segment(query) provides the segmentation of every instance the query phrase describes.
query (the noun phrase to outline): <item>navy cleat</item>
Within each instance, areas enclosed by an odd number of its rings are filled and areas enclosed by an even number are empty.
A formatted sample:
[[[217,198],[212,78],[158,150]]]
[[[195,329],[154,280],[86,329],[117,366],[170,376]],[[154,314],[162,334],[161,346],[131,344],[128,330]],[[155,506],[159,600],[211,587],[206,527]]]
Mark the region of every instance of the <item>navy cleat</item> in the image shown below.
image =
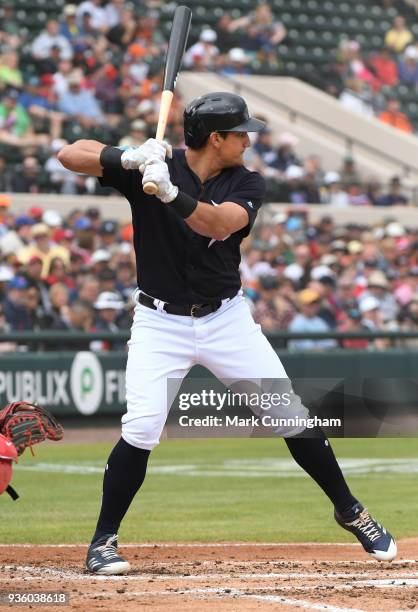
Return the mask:
[[[339,514],[335,509],[334,514],[335,519],[340,526],[354,534],[361,544],[366,552],[379,561],[391,561],[396,557],[397,551],[396,543],[390,533],[374,519],[370,515],[367,509],[363,507],[361,503],[356,503],[347,513]]]
[[[125,574],[130,571],[130,564],[121,557],[117,551],[117,540],[118,536],[115,534],[109,534],[102,537],[91,544],[87,552],[86,565],[87,570],[93,574],[106,575],[116,575]]]

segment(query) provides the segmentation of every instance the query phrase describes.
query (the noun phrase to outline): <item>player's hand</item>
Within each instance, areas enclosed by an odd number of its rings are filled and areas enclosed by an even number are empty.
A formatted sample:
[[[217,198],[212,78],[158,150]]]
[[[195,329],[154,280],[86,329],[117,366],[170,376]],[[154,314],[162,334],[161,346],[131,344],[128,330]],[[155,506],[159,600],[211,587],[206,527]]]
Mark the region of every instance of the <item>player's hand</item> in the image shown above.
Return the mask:
[[[172,158],[172,149],[171,145],[164,141],[158,141],[155,139],[148,139],[144,144],[137,147],[130,148],[123,152],[121,159],[122,167],[126,170],[139,170],[143,174],[145,167],[145,162],[150,159],[156,159],[164,161],[166,157]]]
[[[145,162],[145,169],[143,174],[142,185],[144,185],[149,182],[155,183],[158,187],[158,191],[156,195],[163,203],[168,203],[174,200],[178,193],[178,187],[172,184],[171,181],[169,171],[166,162],[156,158],[150,159]]]

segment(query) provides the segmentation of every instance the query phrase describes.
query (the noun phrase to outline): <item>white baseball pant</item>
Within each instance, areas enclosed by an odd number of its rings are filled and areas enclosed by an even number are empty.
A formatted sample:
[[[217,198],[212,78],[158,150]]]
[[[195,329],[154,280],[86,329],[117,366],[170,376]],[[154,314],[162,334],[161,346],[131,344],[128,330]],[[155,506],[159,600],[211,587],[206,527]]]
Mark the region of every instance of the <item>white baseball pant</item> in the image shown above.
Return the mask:
[[[265,379],[285,379],[287,375],[279,358],[261,331],[261,326],[255,323],[245,299],[239,294],[230,300],[226,300],[217,311],[201,318],[186,316],[171,315],[160,309],[156,311],[137,303],[129,342],[126,382],[127,411],[122,418],[122,436],[126,442],[136,447],[150,450],[158,444],[170,408],[167,404],[167,379],[177,379],[179,388],[183,379],[194,365],[199,364],[207,368],[221,381]],[[300,402],[296,414],[301,418],[307,418],[307,410]],[[305,429],[300,427],[292,431],[292,435]]]

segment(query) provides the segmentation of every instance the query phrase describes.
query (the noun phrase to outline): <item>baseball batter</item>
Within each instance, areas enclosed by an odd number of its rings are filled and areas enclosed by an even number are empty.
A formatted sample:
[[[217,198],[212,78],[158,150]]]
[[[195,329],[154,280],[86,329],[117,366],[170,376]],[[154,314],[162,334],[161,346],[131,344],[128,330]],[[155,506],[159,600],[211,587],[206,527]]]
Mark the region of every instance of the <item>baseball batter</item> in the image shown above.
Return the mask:
[[[287,377],[281,361],[254,321],[240,290],[240,243],[249,233],[264,198],[264,180],[258,173],[247,170],[243,165],[243,153],[250,144],[247,132],[259,132],[265,124],[249,115],[245,101],[238,95],[222,92],[202,96],[192,101],[184,111],[185,150],[171,148],[169,144],[151,139],[139,147],[123,150],[94,141],[80,140],[62,149],[58,159],[69,169],[99,177],[100,185],[113,187],[126,197],[131,205],[138,276],[137,303],[130,337],[126,378],[127,411],[122,418],[121,438],[111,452],[104,474],[102,504],[97,526],[87,553],[86,566],[93,574],[122,574],[130,571],[130,565],[117,551],[117,535],[120,524],[144,479],[150,452],[157,445],[167,417],[167,379],[182,379],[195,364],[202,364],[221,380],[283,379]],[[356,536],[367,553],[379,560],[393,560],[397,554],[395,541],[350,492],[327,439],[320,429],[308,438],[299,430],[288,432],[285,441],[294,459],[319,485],[333,503],[336,522]],[[156,183],[158,190],[157,196],[147,196],[141,186],[148,182]]]

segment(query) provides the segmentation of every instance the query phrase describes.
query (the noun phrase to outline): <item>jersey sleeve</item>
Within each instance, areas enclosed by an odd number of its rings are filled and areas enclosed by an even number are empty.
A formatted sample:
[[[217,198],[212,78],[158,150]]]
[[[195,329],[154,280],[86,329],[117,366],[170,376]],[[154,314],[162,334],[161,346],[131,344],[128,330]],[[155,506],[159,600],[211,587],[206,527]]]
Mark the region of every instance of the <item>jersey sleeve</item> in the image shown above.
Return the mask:
[[[102,187],[111,187],[117,190],[129,200],[131,200],[133,195],[133,187],[135,183],[135,174],[140,174],[136,171],[123,169],[122,166],[119,168],[107,169],[103,169],[103,176],[97,179]],[[141,187],[141,182],[138,175],[137,179],[138,183],[138,195],[142,192]]]
[[[264,180],[262,176],[256,172],[249,172],[240,182],[238,187],[233,192],[229,194],[227,200],[238,204],[244,208],[247,211],[249,219],[249,223],[238,232],[242,237],[246,237],[249,234],[257,216],[258,211],[262,204],[264,199],[266,190]]]

